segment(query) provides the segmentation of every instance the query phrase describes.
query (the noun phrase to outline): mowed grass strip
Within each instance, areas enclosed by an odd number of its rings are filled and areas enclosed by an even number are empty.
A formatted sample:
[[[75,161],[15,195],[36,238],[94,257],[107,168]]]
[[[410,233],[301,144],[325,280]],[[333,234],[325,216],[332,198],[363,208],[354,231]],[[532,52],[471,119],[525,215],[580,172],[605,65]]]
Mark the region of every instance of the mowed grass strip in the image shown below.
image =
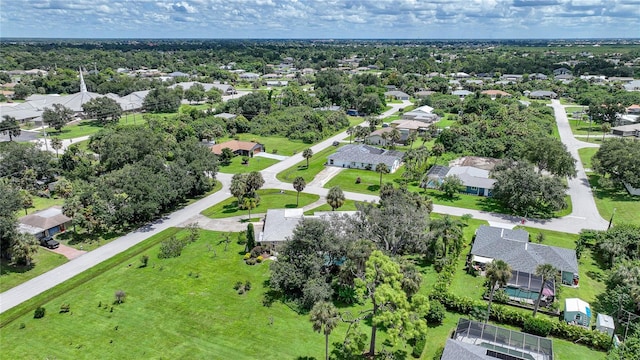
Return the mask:
[[[0,292],[6,291],[18,285],[42,274],[50,270],[67,262],[68,260],[64,256],[48,250],[42,247],[38,247],[37,253],[33,256],[33,260],[31,266],[19,266],[11,264],[8,264],[6,260],[0,258]]]
[[[287,169],[277,174],[276,178],[283,182],[293,183],[294,179],[299,176],[303,177],[308,185],[316,176],[320,172],[325,168],[325,164],[328,156],[336,152],[340,146],[336,147],[332,146],[313,155],[313,157],[309,159],[309,167],[307,167],[306,159]]]
[[[230,165],[220,165],[218,169],[220,173],[225,173],[234,174],[255,171],[260,171],[266,168],[279,162],[279,160],[264,157],[256,156],[250,158],[247,164],[243,164],[242,156],[235,156],[231,161]]]
[[[296,208],[296,192],[287,190],[283,191],[276,189],[262,189],[257,191],[260,198],[260,204],[250,212],[253,214],[266,213],[267,209],[288,208]],[[200,212],[204,215],[210,218],[221,218],[248,215],[248,211],[239,209],[236,197],[230,197],[224,201]],[[300,193],[299,204],[299,208],[318,200],[319,196],[314,194]]]
[[[65,285],[65,291],[36,303],[23,315],[0,329],[2,341],[13,345],[3,350],[3,358],[178,358],[263,359],[321,358],[324,354],[324,336],[313,331],[307,314],[299,314],[279,301],[265,307],[266,281],[270,278],[269,261],[253,266],[246,265],[242,259],[243,246],[232,243],[225,252],[221,233],[202,231],[199,240],[186,246],[180,257],[169,259],[158,259],[159,242],[175,234],[179,238],[186,236],[186,231],[171,230],[158,236],[153,246],[115,261],[109,269],[104,271],[88,271],[92,276],[89,280],[75,286]],[[343,340],[348,325],[340,323],[330,337],[330,342]],[[251,290],[239,295],[234,288],[235,282],[251,282]],[[46,307],[46,317],[33,320],[33,307],[37,304]],[[119,289],[127,294],[124,304],[114,305],[114,294]],[[149,255],[148,267],[140,268],[140,254]],[[70,304],[70,313],[58,313],[62,303]]]

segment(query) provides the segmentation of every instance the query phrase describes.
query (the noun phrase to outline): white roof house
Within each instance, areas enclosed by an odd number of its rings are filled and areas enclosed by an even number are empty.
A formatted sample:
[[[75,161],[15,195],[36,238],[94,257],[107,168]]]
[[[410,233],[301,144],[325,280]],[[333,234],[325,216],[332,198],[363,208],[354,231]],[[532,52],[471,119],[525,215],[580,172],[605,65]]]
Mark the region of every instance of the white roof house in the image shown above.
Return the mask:
[[[614,331],[615,331],[615,325],[613,317],[612,317],[608,315],[599,313],[597,316],[596,325],[596,330],[606,333],[612,336]]]
[[[592,314],[590,306],[588,303],[578,298],[565,298],[565,304],[564,319],[566,322],[575,324],[583,326],[589,326]]]

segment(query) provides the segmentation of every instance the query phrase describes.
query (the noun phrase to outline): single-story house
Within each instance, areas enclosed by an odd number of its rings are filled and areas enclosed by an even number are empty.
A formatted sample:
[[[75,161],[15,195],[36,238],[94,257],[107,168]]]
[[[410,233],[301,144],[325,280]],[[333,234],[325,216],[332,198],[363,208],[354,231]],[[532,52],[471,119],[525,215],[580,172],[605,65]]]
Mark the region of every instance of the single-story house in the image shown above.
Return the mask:
[[[635,123],[637,124],[630,124],[626,125],[618,126],[611,128],[611,134],[616,135],[624,137],[631,136],[640,137],[640,123]]]
[[[214,154],[218,155],[222,154],[222,150],[225,148],[229,148],[234,154],[242,156],[249,156],[253,157],[254,154],[265,151],[265,148],[263,144],[253,142],[236,140],[231,140],[229,141],[211,146],[211,150]]]
[[[626,91],[640,91],[640,80],[634,80],[630,82],[623,85]]]
[[[608,315],[599,313],[597,316],[596,321],[596,330],[607,334],[612,337],[615,330],[615,325],[613,317],[612,317]]]
[[[578,325],[585,327],[589,327],[590,326],[592,314],[590,306],[588,303],[578,298],[565,298],[564,320],[568,323]]]
[[[450,339],[447,339],[443,352],[440,358],[442,360],[493,360],[497,359],[520,360],[528,359],[537,360],[553,360],[553,347],[552,340],[534,335],[504,328],[482,322],[460,318],[456,328]]]
[[[506,81],[517,82],[522,80],[523,76],[524,75],[518,74],[505,74],[500,77],[501,80]]]
[[[392,144],[392,140],[390,139],[390,135],[393,130],[393,127],[383,127],[385,128],[378,129],[369,134],[364,140],[365,143],[370,145],[387,146]],[[406,142],[408,136],[408,132],[406,130],[404,133],[400,131],[401,137],[398,142],[402,142],[402,143]]]
[[[570,75],[572,74],[571,70],[570,70],[566,68],[562,67],[553,70],[553,74],[554,76],[561,75]]]
[[[257,235],[257,241],[262,245],[275,249],[288,240],[292,236],[295,229],[302,219],[309,218],[323,218],[329,216],[352,216],[356,211],[343,211],[321,212],[315,212],[314,215],[304,215],[304,210],[301,208],[295,208],[291,209],[268,209],[265,218],[262,230]]]
[[[504,91],[499,90],[495,90],[491,89],[493,90],[485,90],[480,93],[486,95],[487,95],[493,99],[495,99],[498,97],[511,97],[512,95]]]
[[[387,98],[401,100],[408,100],[410,99],[410,95],[409,95],[404,92],[396,90],[391,90],[393,91],[388,91],[383,94]]]
[[[266,81],[266,86],[279,87],[283,87],[288,85],[288,81],[284,80],[269,80],[271,81]]]
[[[489,171],[471,166],[456,166],[450,167],[438,165],[433,165],[426,174],[426,184],[423,185],[429,188],[438,188],[443,182],[445,177],[455,175],[460,178],[465,189],[461,191],[468,194],[483,196],[490,196],[496,180],[489,178]]]
[[[428,125],[423,122],[415,120],[408,120],[398,119],[400,120],[395,120],[390,123],[391,127],[395,128],[401,131],[414,132],[422,132],[428,130]]]
[[[169,88],[174,88],[179,86],[185,91],[189,89],[194,85],[198,83],[204,87],[205,93],[213,88],[215,88],[221,91],[223,95],[230,95],[237,94],[237,92],[233,86],[226,84],[222,84],[218,82],[210,83],[201,83],[193,81],[188,82],[182,82],[171,85]]]
[[[258,80],[260,77],[260,75],[256,73],[249,72],[245,72],[240,74],[239,75],[239,79],[246,80]]]
[[[414,95],[417,98],[425,98],[430,96],[434,94],[435,92],[436,91],[426,90],[420,90],[422,91],[415,92]]]
[[[56,235],[54,234],[64,232],[71,224],[72,219],[63,214],[61,206],[54,206],[47,209],[35,212],[29,215],[22,217],[18,220],[19,224],[19,228],[21,232],[31,234],[39,238]]]
[[[530,74],[529,77],[530,80],[547,80],[548,78],[548,76],[544,74],[540,73],[532,73],[534,74]]]
[[[402,114],[402,120],[414,120],[429,123],[435,122],[439,120],[439,117],[435,114],[432,113],[435,108],[425,105],[415,109],[411,111],[406,112]]]
[[[558,94],[552,91],[542,90],[537,90],[535,91],[529,92],[528,95],[527,95],[525,90],[525,95],[532,99],[553,99],[557,98]]]
[[[470,260],[473,266],[477,265],[482,268],[495,259],[503,260],[514,270],[530,274],[535,274],[537,265],[550,264],[560,272],[562,283],[568,285],[578,285],[578,264],[575,250],[533,243],[529,243],[529,234],[523,230],[512,230],[483,225],[476,230],[472,247]]]
[[[237,116],[238,115],[234,114],[224,112],[222,113],[221,113],[214,115],[214,117],[219,118],[221,118],[227,120],[232,120],[236,118]]]
[[[405,152],[377,148],[369,145],[361,144],[350,144],[342,147],[328,157],[327,165],[348,168],[372,170],[380,163],[385,163],[392,174],[400,167]]]
[[[636,104],[632,104],[632,105],[626,108],[626,110],[627,114],[634,115],[640,115],[640,105]]]
[[[466,90],[462,89],[464,90],[458,90],[452,91],[452,95],[460,97],[462,99],[466,98],[465,97],[473,94],[473,92]]]

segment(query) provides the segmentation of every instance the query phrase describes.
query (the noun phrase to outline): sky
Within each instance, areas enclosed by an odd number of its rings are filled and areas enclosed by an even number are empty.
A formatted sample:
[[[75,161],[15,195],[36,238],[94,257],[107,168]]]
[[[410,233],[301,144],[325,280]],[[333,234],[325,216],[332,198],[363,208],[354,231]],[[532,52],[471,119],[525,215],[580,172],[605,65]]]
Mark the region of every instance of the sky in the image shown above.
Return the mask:
[[[572,38],[640,38],[640,0],[173,0],[0,0],[0,38],[15,37],[60,38],[253,38],[318,39],[549,39]]]

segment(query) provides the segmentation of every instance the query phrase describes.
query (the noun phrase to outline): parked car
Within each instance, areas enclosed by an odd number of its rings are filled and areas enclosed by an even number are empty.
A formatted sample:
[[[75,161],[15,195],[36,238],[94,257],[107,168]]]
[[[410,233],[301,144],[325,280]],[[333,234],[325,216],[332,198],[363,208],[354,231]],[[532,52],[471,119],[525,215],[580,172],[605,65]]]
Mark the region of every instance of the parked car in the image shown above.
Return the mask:
[[[340,144],[339,141],[333,141],[332,145],[334,146],[338,146]]]
[[[50,249],[55,249],[59,247],[59,242],[55,240],[50,236],[42,238],[40,240],[41,247],[42,246],[46,247]]]

